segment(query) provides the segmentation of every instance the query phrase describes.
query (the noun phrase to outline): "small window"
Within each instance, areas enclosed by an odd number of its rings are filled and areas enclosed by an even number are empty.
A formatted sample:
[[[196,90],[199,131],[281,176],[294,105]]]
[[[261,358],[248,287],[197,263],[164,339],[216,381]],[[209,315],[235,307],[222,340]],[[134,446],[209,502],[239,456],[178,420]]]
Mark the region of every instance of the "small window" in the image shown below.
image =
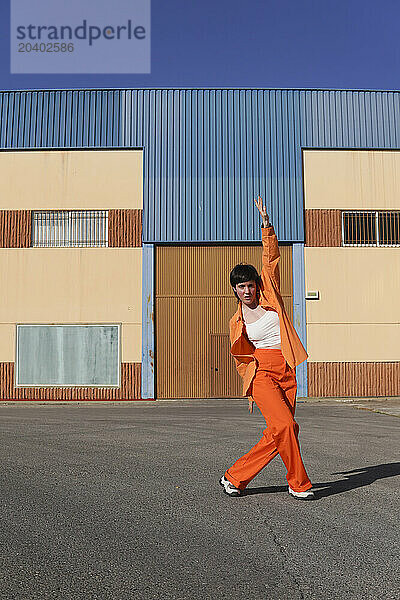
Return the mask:
[[[32,243],[33,247],[108,247],[108,210],[72,210],[70,211],[34,211],[33,216],[33,228]]]
[[[343,246],[396,246],[400,245],[400,211],[342,211],[342,234]]]
[[[380,211],[378,214],[379,246],[380,245],[400,245],[400,211]]]
[[[86,325],[82,324],[74,325],[55,324],[55,325],[19,324],[17,328],[16,369],[16,386],[39,387],[118,387],[120,383],[120,326],[116,324]]]

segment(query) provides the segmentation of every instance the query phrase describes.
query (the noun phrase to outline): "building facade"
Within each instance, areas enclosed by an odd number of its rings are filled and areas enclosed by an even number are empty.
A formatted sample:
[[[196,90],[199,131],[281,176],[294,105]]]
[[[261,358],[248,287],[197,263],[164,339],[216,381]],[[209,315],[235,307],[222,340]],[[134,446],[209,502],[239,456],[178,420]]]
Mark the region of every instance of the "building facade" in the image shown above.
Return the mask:
[[[260,219],[251,199],[264,197],[281,246],[282,296],[310,358],[297,368],[300,396],[379,396],[400,394],[400,320],[397,300],[400,290],[399,183],[400,171],[400,92],[318,90],[226,89],[188,90],[138,90],[71,90],[0,92],[0,273],[3,299],[0,317],[0,397],[4,399],[132,399],[217,397],[240,396],[240,384],[229,356],[228,321],[236,306],[227,282],[230,269],[239,261],[261,265]]]

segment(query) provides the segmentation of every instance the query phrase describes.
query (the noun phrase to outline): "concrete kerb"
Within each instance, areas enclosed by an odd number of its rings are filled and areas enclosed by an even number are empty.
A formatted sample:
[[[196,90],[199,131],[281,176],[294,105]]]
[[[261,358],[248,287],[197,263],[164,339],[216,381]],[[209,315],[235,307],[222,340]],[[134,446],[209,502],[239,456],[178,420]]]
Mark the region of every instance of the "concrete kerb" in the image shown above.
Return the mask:
[[[213,403],[221,401],[231,401],[247,403],[247,398],[241,398],[165,398],[158,400],[126,400],[122,401],[116,400],[5,400],[0,400],[0,407],[5,406],[38,407],[60,405],[67,406],[84,407],[102,405],[106,405],[130,408],[144,406],[155,406],[168,403],[181,403],[190,405],[194,402]],[[387,396],[376,398],[343,398],[329,397],[307,398],[301,397],[297,398],[298,404],[345,404],[351,407],[374,412],[395,417],[400,417],[400,396]]]
[[[247,399],[243,397],[241,398],[225,398],[221,399],[215,398],[192,398],[188,399],[182,398],[174,399],[124,400],[126,401],[110,400],[79,401],[51,400],[47,401],[43,400],[12,400],[6,399],[0,400],[0,407],[5,406],[38,407],[60,405],[66,406],[83,407],[102,405],[137,408],[141,406],[152,407],[162,404],[171,403],[191,404],[201,402],[205,404],[231,400],[231,401],[247,403]],[[308,403],[319,404],[345,404],[355,408],[392,416],[400,417],[400,396],[386,397],[297,397],[298,404]]]

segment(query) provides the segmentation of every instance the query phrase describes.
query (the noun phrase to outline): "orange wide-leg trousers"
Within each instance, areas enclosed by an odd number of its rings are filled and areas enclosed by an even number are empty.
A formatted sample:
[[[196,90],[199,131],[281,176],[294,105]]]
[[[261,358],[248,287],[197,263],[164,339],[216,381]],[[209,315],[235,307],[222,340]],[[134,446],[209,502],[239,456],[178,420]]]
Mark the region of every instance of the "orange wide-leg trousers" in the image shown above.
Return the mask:
[[[255,476],[279,453],[287,470],[286,478],[290,487],[295,491],[305,491],[313,487],[308,477],[301,456],[298,435],[299,427],[294,418],[297,386],[295,370],[289,367],[280,349],[256,349],[254,354],[258,364],[256,373],[252,383],[252,395],[266,422],[267,427],[263,432],[263,438],[243,456],[236,461],[225,473],[225,477],[237,488],[244,489]]]

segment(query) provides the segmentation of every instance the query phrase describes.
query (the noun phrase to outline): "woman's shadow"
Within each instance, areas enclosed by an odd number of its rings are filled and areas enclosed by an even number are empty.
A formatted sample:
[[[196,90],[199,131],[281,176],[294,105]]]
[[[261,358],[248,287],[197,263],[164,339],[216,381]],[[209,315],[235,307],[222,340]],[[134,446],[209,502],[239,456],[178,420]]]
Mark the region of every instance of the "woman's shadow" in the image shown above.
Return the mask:
[[[363,467],[347,471],[331,473],[334,475],[343,475],[344,479],[313,484],[313,489],[315,492],[315,499],[331,496],[369,485],[377,480],[400,475],[400,462],[389,463]],[[287,486],[272,486],[268,487],[249,488],[244,491],[243,495],[251,495],[265,493],[271,493],[287,491]]]

